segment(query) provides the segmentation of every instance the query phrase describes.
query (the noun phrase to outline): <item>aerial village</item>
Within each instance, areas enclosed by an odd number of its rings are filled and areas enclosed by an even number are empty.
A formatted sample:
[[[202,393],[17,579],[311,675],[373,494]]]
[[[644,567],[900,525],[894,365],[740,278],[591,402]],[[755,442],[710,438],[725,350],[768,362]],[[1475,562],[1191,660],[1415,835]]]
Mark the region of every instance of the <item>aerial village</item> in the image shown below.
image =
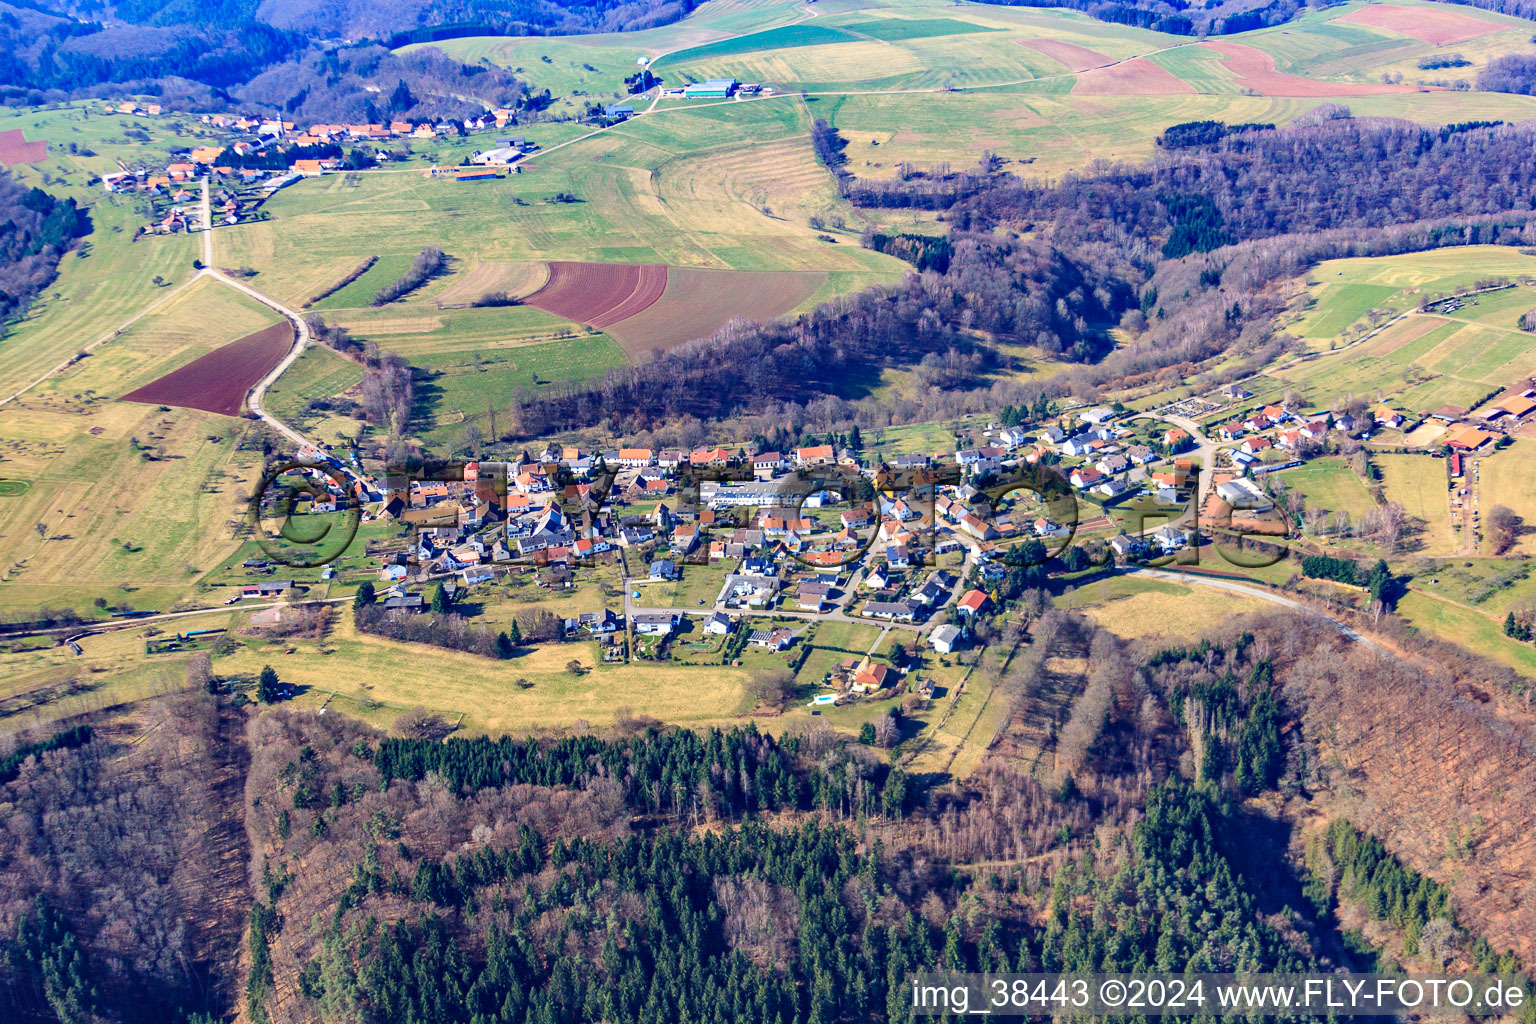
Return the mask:
[[[225,137],[221,143],[173,149],[165,166],[129,166],[120,162],[118,170],[101,177],[105,191],[149,197],[155,216],[139,229],[144,236],[201,230],[201,223],[186,205],[201,200],[192,187],[205,178],[216,188],[212,195],[212,224],[235,224],[257,215],[264,200],[300,179],[375,166],[401,157],[400,143],[484,141],[453,164],[433,163],[422,171],[425,176],[467,182],[495,179],[519,171],[519,162],[540,148],[525,135],[499,134],[519,122],[517,110],[493,108],[480,115],[457,120],[299,125],[292,121],[246,114],[201,114],[198,123]],[[723,100],[772,92],[772,88],[720,78],[662,90],[659,98]],[[636,115],[632,103],[597,104],[585,118],[600,127],[616,123]],[[102,113],[158,118],[163,112],[160,104],[125,101],[107,106]]]
[[[355,568],[373,580],[382,614],[394,620],[440,609],[438,590],[461,602],[513,580],[549,595],[594,594],[590,610],[551,618],[540,640],[597,640],[606,660],[730,658],[749,648],[779,654],[795,668],[802,639],[818,623],[873,625],[934,656],[963,658],[999,634],[995,620],[1024,588],[1024,571],[1051,558],[1049,571],[1070,573],[1108,564],[1134,566],[1186,559],[1223,536],[1283,540],[1298,527],[1268,486],[1271,477],[1364,440],[1412,446],[1442,457],[1453,510],[1460,478],[1536,416],[1536,385],[1525,379],[1502,391],[1470,415],[1464,409],[1412,414],[1383,403],[1355,414],[1305,410],[1292,402],[1258,404],[1240,383],[1141,414],[1112,406],[1076,408],[1027,426],[977,422],[971,446],[948,452],[870,458],[835,439],[782,452],[720,447],[692,451],[626,447],[591,451],[555,444],[508,462],[470,462],[438,478],[353,486],[366,521],[394,525],[406,542],[379,546]],[[823,703],[850,701],[883,690],[900,659],[852,658],[825,667]],[[246,583],[241,597],[272,598],[295,586],[293,579]],[[331,514],[351,499],[333,484],[334,496],[309,511]],[[260,578],[276,568],[258,564],[247,572]],[[1472,530],[1477,512],[1463,511]]]

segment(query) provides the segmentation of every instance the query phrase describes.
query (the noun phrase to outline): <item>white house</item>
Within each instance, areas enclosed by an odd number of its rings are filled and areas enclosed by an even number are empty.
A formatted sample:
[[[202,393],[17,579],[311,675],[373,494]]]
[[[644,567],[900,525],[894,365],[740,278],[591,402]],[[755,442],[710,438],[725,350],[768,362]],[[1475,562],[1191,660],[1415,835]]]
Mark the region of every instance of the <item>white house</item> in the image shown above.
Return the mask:
[[[932,647],[937,651],[944,654],[952,653],[956,648],[963,632],[956,626],[949,623],[935,628],[930,635],[929,640]]]

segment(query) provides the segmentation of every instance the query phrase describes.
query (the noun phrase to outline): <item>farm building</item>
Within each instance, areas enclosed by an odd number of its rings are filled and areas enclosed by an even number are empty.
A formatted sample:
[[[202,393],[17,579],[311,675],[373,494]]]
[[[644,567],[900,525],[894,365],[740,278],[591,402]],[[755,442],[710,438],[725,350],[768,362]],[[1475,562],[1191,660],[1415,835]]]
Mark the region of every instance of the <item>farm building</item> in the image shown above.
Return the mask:
[[[633,106],[628,104],[607,105],[604,112],[607,117],[623,120],[633,116],[635,112]]]
[[[1471,426],[1464,426],[1459,429],[1453,430],[1447,438],[1446,443],[1449,447],[1466,451],[1475,451],[1493,439],[1494,435]]]
[[[1508,397],[1497,403],[1496,408],[1507,414],[1516,418],[1522,418],[1536,410],[1536,401],[1532,401],[1528,396],[1516,394]]]
[[[488,166],[503,166],[511,164],[521,156],[521,149],[513,146],[501,146],[483,152],[477,153],[471,157],[471,162],[477,165]]]
[[[455,172],[454,177],[456,181],[463,182],[491,180],[501,178],[500,172],[490,167],[482,167],[480,168],[460,170]]]
[[[733,79],[712,79],[707,81],[687,86],[684,91],[685,98],[727,98],[734,92],[737,82]]]

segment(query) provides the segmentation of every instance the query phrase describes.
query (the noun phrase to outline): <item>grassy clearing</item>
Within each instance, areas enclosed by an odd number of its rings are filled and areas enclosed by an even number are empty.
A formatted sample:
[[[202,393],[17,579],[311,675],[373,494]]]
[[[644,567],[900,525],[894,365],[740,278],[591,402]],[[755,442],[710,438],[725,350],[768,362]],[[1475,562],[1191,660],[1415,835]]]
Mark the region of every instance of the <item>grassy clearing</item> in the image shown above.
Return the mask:
[[[1501,625],[1502,620],[1422,593],[1411,592],[1399,601],[1397,613],[1414,626],[1445,640],[1493,658],[1527,675],[1536,674],[1536,647],[1503,636]]]
[[[193,411],[102,401],[78,411],[7,407],[2,413],[8,466],[33,484],[26,494],[0,502],[0,583],[0,607],[33,608],[45,604],[82,609],[95,597],[140,608],[169,609],[191,593],[195,581],[238,545],[237,533],[246,509],[241,494],[256,474],[259,452],[236,449],[248,426],[245,422]],[[35,530],[37,522],[46,526],[46,538]]]
[[[1357,475],[1345,465],[1341,458],[1314,459],[1303,466],[1282,472],[1279,476],[1290,488],[1304,494],[1309,509],[1321,508],[1331,511],[1347,511],[1354,521],[1375,506],[1374,500]]]
[[[1449,554],[1455,549],[1455,543],[1449,520],[1448,483],[1444,461],[1426,456],[1408,455],[1379,455],[1372,460],[1380,468],[1386,501],[1400,503],[1411,518],[1419,521],[1423,531],[1418,534],[1419,549],[1417,553],[1430,555]]]
[[[1210,633],[1234,616],[1271,608],[1267,602],[1196,583],[1185,585],[1135,577],[1117,576],[1098,580],[1057,598],[1058,606],[1074,608],[1088,615],[1105,629],[1127,638],[1158,635],[1180,640],[1195,639]]]
[[[643,662],[619,666],[601,666],[595,643],[554,644],[527,649],[505,663],[425,646],[397,644],[354,632],[348,611],[330,639],[319,643],[304,641],[287,647],[261,643],[245,644],[231,656],[215,661],[216,672],[253,675],[265,664],[272,664],[284,681],[361,700],[465,714],[463,727],[470,732],[514,733],[573,726],[581,722],[599,725],[611,723],[618,711],[626,708],[685,725],[719,724],[750,711],[744,671],[717,666],[696,668]],[[569,674],[565,665],[574,658],[591,670],[580,676]],[[526,688],[517,684],[519,678],[533,684]]]
[[[1511,556],[1528,556],[1536,551],[1536,474],[1532,473],[1532,442],[1522,440],[1505,449],[1479,459],[1480,475],[1479,489],[1480,509],[1485,516],[1490,509],[1498,505],[1506,506],[1523,519],[1529,532],[1524,533],[1515,547],[1507,553]]]

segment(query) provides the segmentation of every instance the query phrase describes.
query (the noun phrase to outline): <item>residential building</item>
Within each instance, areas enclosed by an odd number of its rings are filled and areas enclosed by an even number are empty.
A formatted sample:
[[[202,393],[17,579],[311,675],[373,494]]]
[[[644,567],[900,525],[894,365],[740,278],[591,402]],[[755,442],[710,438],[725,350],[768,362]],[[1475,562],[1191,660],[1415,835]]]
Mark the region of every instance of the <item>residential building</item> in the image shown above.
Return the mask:
[[[929,637],[930,644],[937,651],[944,654],[949,654],[954,652],[958,645],[962,636],[962,632],[957,626],[950,624],[944,624],[933,630]]]

